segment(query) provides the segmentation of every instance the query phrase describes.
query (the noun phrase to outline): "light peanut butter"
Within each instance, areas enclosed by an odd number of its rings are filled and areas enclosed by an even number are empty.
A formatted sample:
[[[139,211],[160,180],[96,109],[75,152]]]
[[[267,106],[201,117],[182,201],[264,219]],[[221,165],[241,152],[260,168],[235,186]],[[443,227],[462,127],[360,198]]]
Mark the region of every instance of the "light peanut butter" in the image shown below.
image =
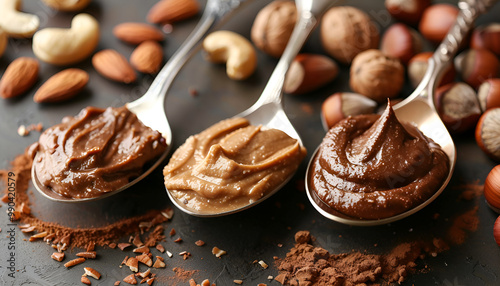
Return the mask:
[[[209,214],[229,211],[243,207],[261,198],[281,184],[291,175],[295,172],[306,153],[297,140],[290,137],[285,133],[276,129],[265,129],[260,126],[253,126],[244,118],[232,118],[217,123],[199,134],[189,137],[183,145],[176,150],[168,164],[164,169],[165,185],[171,194],[187,207],[196,212]]]

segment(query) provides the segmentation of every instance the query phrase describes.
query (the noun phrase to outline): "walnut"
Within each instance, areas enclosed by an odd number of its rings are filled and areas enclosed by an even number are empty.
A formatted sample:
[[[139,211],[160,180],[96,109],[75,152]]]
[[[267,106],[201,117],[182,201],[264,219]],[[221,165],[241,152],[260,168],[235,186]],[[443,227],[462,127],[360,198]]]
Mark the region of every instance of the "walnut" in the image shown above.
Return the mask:
[[[356,55],[365,50],[377,48],[379,43],[379,31],[377,27],[366,13],[356,8],[348,6],[330,8],[324,15],[321,23],[320,36],[322,45],[326,52],[339,61],[346,64],[350,63]]]
[[[256,47],[268,54],[274,57],[280,57],[282,54],[291,35],[297,19],[297,10],[293,1],[283,1],[279,0],[270,3],[261,10],[260,10],[255,19],[251,31],[251,38]]]
[[[353,60],[350,71],[350,86],[352,90],[375,100],[375,101],[382,102],[389,98],[397,96],[404,83],[405,72],[403,67],[399,60],[385,56],[380,50],[371,49],[360,53]]]

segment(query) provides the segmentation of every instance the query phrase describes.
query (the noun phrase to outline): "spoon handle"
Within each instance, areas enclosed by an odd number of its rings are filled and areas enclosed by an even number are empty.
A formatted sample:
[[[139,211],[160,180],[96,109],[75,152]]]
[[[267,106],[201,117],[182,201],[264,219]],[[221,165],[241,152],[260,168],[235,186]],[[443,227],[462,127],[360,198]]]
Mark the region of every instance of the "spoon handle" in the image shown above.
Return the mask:
[[[471,29],[476,18],[483,13],[497,1],[495,0],[462,0],[458,2],[459,13],[454,24],[449,31],[428,62],[428,67],[424,77],[415,91],[410,97],[420,96],[422,97],[426,97],[430,105],[434,107],[433,96],[434,91],[446,67],[451,64],[453,58],[457,52],[462,42]]]
[[[270,103],[281,103],[282,94],[282,90],[286,74],[291,63],[299,52],[305,42],[316,25],[319,19],[324,12],[337,1],[332,0],[297,0],[295,1],[297,8],[297,20],[287,45],[282,55],[261,95],[257,101],[252,107],[252,109],[256,109],[260,106]]]
[[[195,28],[160,71],[147,91],[146,94],[131,104],[139,104],[144,101],[160,102],[163,103],[165,96],[173,81],[182,67],[198,50],[201,42],[207,34],[213,30],[215,26],[223,23],[229,17],[224,17],[237,8],[244,2],[249,0],[208,0],[202,16],[200,20]]]

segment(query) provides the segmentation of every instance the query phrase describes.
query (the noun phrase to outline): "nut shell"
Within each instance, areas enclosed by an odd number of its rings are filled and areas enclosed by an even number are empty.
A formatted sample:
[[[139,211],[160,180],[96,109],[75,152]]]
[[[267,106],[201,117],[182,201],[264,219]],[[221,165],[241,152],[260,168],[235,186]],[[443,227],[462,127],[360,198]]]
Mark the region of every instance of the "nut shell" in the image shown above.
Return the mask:
[[[449,4],[434,4],[425,9],[419,24],[419,30],[423,36],[432,42],[436,43],[440,43],[444,38],[455,21],[459,11],[457,7],[453,5]]]
[[[491,170],[485,180],[484,187],[484,196],[490,207],[498,213],[500,213],[500,165],[497,165]]]
[[[405,74],[404,68],[398,60],[385,56],[381,51],[372,49],[361,53],[353,60],[350,71],[350,86],[352,90],[368,97],[378,102],[382,102],[389,98],[393,98],[397,96],[404,84]]]
[[[494,108],[486,111],[480,118],[477,124],[475,132],[475,138],[478,145],[490,158],[496,161],[500,161],[500,108]]]
[[[480,84],[489,78],[493,78],[497,76],[500,63],[497,57],[491,51],[484,49],[469,49],[459,54],[455,59],[455,67],[461,76],[463,80],[475,88],[478,88]]]
[[[291,63],[284,82],[283,91],[289,94],[302,94],[310,92],[322,87],[335,79],[338,75],[339,69],[336,63],[330,58],[326,56],[318,54],[307,54],[305,53],[297,55],[293,62]]]
[[[379,31],[375,24],[366,13],[356,8],[348,6],[330,8],[324,15],[321,22],[320,33],[321,42],[323,47],[327,53],[340,62],[346,64],[351,63],[355,56],[361,52],[371,49],[377,48],[379,44]]]
[[[274,57],[280,57],[282,54],[286,46],[291,35],[297,19],[297,10],[293,1],[273,1],[261,10],[260,10],[255,19],[251,31],[251,39],[257,48]]]
[[[500,107],[500,78],[495,78],[493,79],[489,79],[482,83],[478,90],[478,96],[481,107],[483,111],[493,108]]]

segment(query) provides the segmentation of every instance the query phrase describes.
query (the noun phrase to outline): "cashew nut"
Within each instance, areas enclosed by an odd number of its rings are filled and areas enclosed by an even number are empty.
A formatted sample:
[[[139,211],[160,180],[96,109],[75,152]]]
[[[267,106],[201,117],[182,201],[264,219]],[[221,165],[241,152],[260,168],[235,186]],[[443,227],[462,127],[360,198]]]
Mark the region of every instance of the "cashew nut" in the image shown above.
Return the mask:
[[[6,33],[10,36],[18,38],[24,38],[31,37],[35,33],[39,26],[40,22],[39,17],[33,14],[24,13],[18,11],[21,6],[21,0],[0,0],[0,27],[4,29]]]
[[[42,0],[46,5],[56,10],[69,12],[82,10],[84,8],[89,4],[91,0]]]
[[[0,57],[2,56],[5,50],[7,45],[8,39],[6,32],[0,27]]]
[[[231,79],[240,80],[246,79],[256,70],[257,60],[256,52],[250,41],[235,32],[227,31],[216,31],[207,36],[203,42],[203,49],[207,52],[206,59],[209,61],[219,63],[226,63],[226,73]]]
[[[99,40],[99,25],[95,18],[87,14],[83,13],[75,16],[72,21],[70,29],[56,28],[45,28],[35,33],[33,37],[33,52],[39,59],[48,63],[56,65],[66,65],[76,63],[81,61],[88,57],[95,49]]]

